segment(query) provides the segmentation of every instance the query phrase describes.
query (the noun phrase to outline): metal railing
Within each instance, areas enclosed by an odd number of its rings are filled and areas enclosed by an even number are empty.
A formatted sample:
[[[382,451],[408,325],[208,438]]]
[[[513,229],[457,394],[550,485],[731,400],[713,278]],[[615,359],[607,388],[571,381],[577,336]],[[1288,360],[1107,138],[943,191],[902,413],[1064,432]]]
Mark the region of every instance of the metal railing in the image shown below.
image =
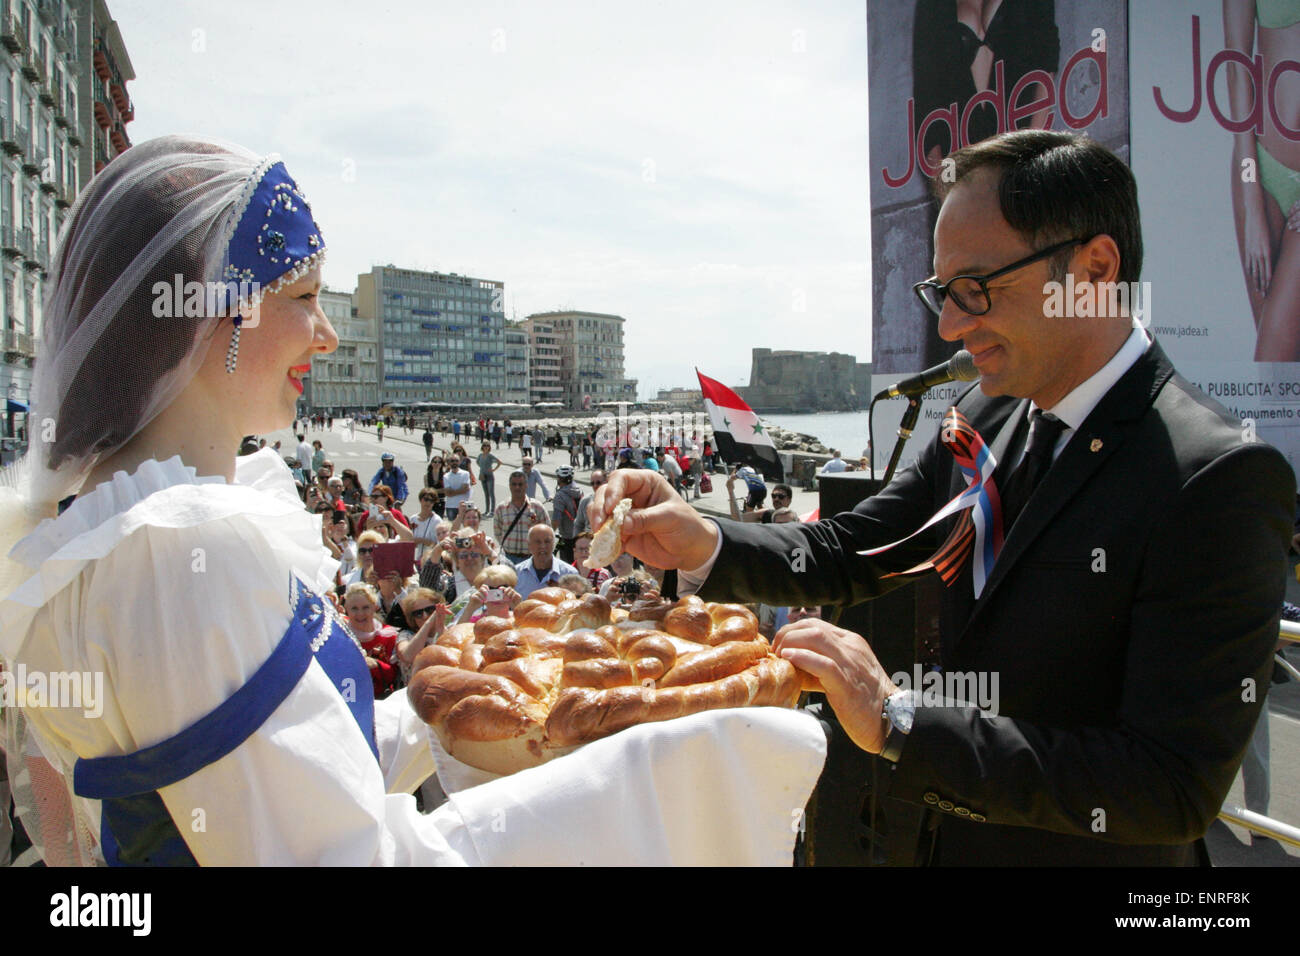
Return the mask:
[[[1242,827],[1255,834],[1263,836],[1300,848],[1300,828],[1282,822],[1275,819],[1238,806],[1224,804],[1218,815],[1219,819]]]
[[[0,19],[0,43],[13,53],[19,53],[23,50],[22,33],[18,19],[10,13],[5,13]]]
[[[5,329],[2,334],[0,341],[5,352],[13,352],[28,356],[34,355],[34,339],[32,335],[12,329]]]

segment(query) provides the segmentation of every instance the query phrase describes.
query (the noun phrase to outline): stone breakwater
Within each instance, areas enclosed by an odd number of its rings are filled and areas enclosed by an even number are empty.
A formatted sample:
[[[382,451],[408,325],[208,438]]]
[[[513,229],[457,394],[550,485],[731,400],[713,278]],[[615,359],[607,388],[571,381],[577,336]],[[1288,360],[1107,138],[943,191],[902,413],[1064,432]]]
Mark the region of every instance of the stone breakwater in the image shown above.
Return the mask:
[[[767,430],[778,450],[823,455],[829,454],[829,450],[814,436],[784,429],[779,426],[769,425]]]

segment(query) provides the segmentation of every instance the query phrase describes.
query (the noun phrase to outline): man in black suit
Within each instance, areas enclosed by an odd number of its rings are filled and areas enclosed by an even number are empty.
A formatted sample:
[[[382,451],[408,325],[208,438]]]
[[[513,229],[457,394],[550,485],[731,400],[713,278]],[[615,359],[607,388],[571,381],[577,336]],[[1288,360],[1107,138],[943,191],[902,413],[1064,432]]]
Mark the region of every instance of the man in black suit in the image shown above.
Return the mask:
[[[955,152],[955,182],[939,184],[942,206],[935,229],[935,279],[917,286],[945,339],[969,348],[982,377],[956,404],[1000,463],[993,480],[1007,516],[1005,542],[994,561],[989,529],[975,543],[985,560],[967,559],[943,593],[940,656],[945,675],[995,678],[997,717],[984,714],[969,700],[932,701],[895,685],[862,637],[815,619],[789,625],[777,635],[776,650],[810,676],[855,744],[890,761],[889,795],[925,806],[930,831],[923,860],[945,864],[1186,865],[1204,861],[1200,839],[1220,808],[1260,713],[1279,619],[1295,479],[1286,460],[1175,372],[1162,351],[1122,308],[1108,312],[1106,290],[1139,279],[1142,251],[1135,182],[1119,158],[1084,137],[1022,130]],[[654,476],[633,472],[613,476],[592,505],[594,525],[624,496],[636,501],[623,529],[625,549],[655,566],[681,569],[682,592],[698,585],[700,598],[798,605],[857,603],[908,580],[885,575],[911,570],[939,552],[960,518],[954,515],[880,555],[860,554],[909,536],[968,485],[941,433],[880,493],[847,513],[810,525],[764,526],[703,519]],[[1095,314],[1056,318],[1047,307],[1051,285],[1071,275],[1076,289],[1103,293]]]

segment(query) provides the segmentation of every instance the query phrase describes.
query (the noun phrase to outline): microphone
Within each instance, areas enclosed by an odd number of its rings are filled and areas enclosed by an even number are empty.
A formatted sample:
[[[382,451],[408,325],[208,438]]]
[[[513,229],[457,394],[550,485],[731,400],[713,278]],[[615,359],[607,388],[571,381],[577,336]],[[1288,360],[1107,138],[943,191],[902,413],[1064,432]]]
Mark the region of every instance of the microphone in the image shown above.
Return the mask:
[[[947,362],[902,380],[877,394],[872,401],[878,401],[886,398],[918,396],[935,386],[954,381],[972,381],[980,377],[970,352],[964,349],[955,353]]]

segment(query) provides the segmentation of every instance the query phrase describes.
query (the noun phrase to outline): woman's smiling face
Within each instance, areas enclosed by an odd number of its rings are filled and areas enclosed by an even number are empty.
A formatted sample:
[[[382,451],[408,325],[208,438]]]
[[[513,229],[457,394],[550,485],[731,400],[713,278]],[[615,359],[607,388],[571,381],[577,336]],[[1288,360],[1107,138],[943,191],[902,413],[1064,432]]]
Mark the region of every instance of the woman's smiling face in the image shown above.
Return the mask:
[[[313,356],[333,352],[338,346],[337,334],[322,311],[318,299],[322,283],[319,264],[301,278],[262,298],[257,325],[241,329],[235,373],[224,370],[231,325],[228,319],[220,322],[221,335],[214,341],[202,373],[221,390],[232,412],[239,416],[241,433],[263,434],[286,426],[295,416],[299,397],[303,393],[302,376],[309,372]]]
[[[345,612],[349,621],[360,630],[365,631],[372,629],[375,609],[368,596],[363,593],[354,593],[345,599]]]

